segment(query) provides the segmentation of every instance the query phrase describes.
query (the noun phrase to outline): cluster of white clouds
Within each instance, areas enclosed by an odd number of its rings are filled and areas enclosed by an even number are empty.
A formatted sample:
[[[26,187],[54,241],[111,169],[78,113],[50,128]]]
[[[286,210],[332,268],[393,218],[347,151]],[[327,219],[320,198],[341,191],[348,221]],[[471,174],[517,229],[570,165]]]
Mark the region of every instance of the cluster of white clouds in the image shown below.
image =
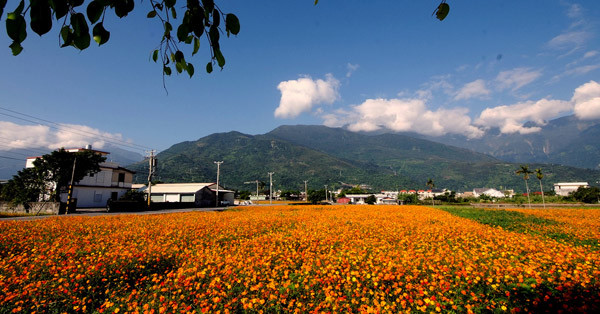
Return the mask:
[[[281,93],[280,103],[274,113],[275,117],[280,118],[294,118],[305,112],[311,111],[314,106],[322,104],[331,104],[339,98],[338,90],[341,83],[330,74],[327,74],[325,80],[320,79],[314,80],[308,76],[302,77],[296,80],[282,81],[277,87]]]
[[[565,114],[573,113],[580,119],[600,119],[600,84],[595,81],[591,81],[576,88],[571,100],[548,99],[528,100],[509,105],[502,105],[484,109],[475,120],[469,116],[469,110],[464,107],[429,109],[428,104],[432,94],[420,90],[414,97],[396,98],[382,98],[368,99],[360,104],[322,114],[323,124],[332,127],[340,127],[344,126],[353,131],[375,131],[384,129],[400,132],[414,132],[427,135],[438,136],[450,133],[463,135],[469,138],[478,138],[484,135],[486,129],[497,128],[503,133],[518,133],[525,134],[541,131],[539,126],[526,127],[525,122],[532,121],[539,125],[543,125],[549,120]],[[282,96],[280,105],[275,112],[275,117],[286,118],[294,118],[304,112],[310,112],[315,105],[322,103],[331,103],[339,98],[338,92],[339,82],[331,75],[327,75],[326,80],[314,80],[308,77],[304,77],[297,80],[282,82],[279,86]],[[541,75],[540,71],[524,68],[518,68],[513,70],[501,72],[494,81],[496,88],[500,90],[507,89],[516,90],[532,82]],[[454,100],[488,97],[491,93],[484,80],[480,79],[466,84],[454,94]]]
[[[437,136],[450,133],[463,135],[469,138],[482,137],[489,128],[497,128],[503,133],[516,133],[525,134],[538,132],[547,121],[568,114],[574,114],[579,119],[585,120],[600,119],[600,84],[593,80],[581,85],[575,89],[571,99],[554,99],[548,96],[540,99],[535,99],[523,93],[524,87],[538,81],[558,69],[521,66],[500,71],[486,80],[479,78],[457,87],[450,74],[435,76],[430,82],[423,84],[421,89],[412,93],[404,91],[394,98],[374,98],[364,100],[361,104],[348,106],[331,111],[324,110],[320,105],[331,104],[341,98],[338,92],[341,83],[330,74],[323,79],[314,80],[309,77],[302,77],[296,80],[281,82],[278,87],[281,92],[281,101],[275,112],[276,118],[295,118],[304,113],[311,112],[320,117],[325,125],[332,127],[344,126],[353,131],[375,131],[385,129],[400,132],[414,132],[427,135]],[[566,13],[570,20],[570,25],[564,31],[548,40],[544,49],[559,60],[571,54],[570,60],[559,73],[539,84],[556,83],[565,77],[574,77],[583,75],[600,68],[598,61],[600,54],[598,50],[583,51],[594,34],[584,16],[583,8],[577,4],[569,4]],[[479,103],[492,100],[498,92],[516,97],[516,103],[486,107],[479,113],[470,113],[465,104],[475,99]],[[447,99],[442,108],[433,109],[434,93],[444,93]],[[346,63],[346,78],[348,78],[359,68],[358,64]],[[456,72],[464,72],[469,66],[459,67]],[[525,126],[528,121],[535,122],[536,126]],[[450,109],[448,104],[461,104]],[[579,52],[577,58],[574,52]]]
[[[90,144],[95,148],[101,149],[106,145],[106,141],[123,141],[122,135],[105,132],[87,126],[70,124],[61,124],[55,128],[44,125],[22,125],[7,121],[0,121],[0,150],[5,150],[35,148],[57,149],[62,147],[66,148],[83,147]]]

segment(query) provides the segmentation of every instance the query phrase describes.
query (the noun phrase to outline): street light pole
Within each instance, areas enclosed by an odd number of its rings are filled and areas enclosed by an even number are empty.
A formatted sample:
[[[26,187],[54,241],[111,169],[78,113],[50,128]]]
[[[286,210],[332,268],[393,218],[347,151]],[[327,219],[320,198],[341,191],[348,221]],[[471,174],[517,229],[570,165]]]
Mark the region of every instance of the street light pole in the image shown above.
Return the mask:
[[[224,162],[222,161],[214,161],[215,164],[217,164],[217,179],[216,186],[217,184],[216,191],[216,207],[218,207],[219,201],[219,181],[220,169],[220,165]]]
[[[308,180],[304,180],[305,190],[305,202],[308,201],[307,188],[307,184]]]
[[[272,180],[272,174],[273,176],[274,172],[268,172],[270,179],[270,190],[269,188],[270,196],[269,194],[270,206],[272,203],[272,193],[273,195],[272,191],[273,187]]]

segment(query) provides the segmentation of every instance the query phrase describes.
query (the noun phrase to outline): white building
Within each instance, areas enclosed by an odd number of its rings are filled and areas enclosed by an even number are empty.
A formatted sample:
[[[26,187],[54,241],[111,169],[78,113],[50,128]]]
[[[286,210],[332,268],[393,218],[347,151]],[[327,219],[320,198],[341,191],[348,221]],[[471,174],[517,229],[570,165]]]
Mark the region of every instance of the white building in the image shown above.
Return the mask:
[[[169,183],[167,184],[156,184],[151,187],[151,201],[156,203],[167,202],[171,202],[194,203],[193,206],[202,207],[216,206],[216,197],[217,187],[216,183]],[[224,205],[230,205],[234,204],[234,191],[226,190],[221,187],[218,187],[219,199],[219,204]]]
[[[473,196],[475,197],[479,197],[483,195],[496,198],[504,198],[505,196],[506,195],[502,192],[498,190],[491,188],[477,188],[473,189]]]
[[[132,188],[133,175],[135,172],[119,166],[119,164],[114,162],[104,162],[99,164],[100,168],[100,172],[85,177],[73,185],[73,199],[77,199],[77,207],[105,207],[109,199],[117,200]],[[96,153],[105,156],[110,153],[94,150],[89,146],[85,148],[64,149],[73,153],[87,150],[91,150]],[[26,163],[26,168],[33,168],[33,161],[41,157],[28,157]],[[67,202],[67,193],[61,193],[61,202]],[[55,186],[50,187],[53,190]]]
[[[586,182],[563,182],[561,183],[555,183],[554,186],[554,190],[557,195],[563,196],[567,196],[571,193],[576,191],[579,187],[583,187],[585,188],[589,187],[588,183]]]

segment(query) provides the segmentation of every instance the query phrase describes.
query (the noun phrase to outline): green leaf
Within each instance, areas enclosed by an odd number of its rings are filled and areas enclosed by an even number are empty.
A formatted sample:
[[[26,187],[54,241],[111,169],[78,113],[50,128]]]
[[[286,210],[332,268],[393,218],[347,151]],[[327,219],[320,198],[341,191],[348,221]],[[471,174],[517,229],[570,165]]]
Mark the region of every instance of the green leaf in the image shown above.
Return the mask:
[[[178,63],[182,62],[183,60],[184,62],[184,54],[180,51],[179,50],[177,51],[176,52],[174,56],[174,61]]]
[[[56,19],[58,20],[65,16],[68,12],[69,8],[68,1],[66,0],[50,0],[51,7],[53,8],[55,15]]]
[[[212,25],[209,30],[209,38],[211,42],[211,45],[218,50],[219,46],[219,40],[220,34],[219,36],[219,31],[216,27],[212,27]]]
[[[101,1],[93,1],[88,5],[87,10],[87,16],[91,24],[93,24],[97,22],[100,18],[101,17],[104,10],[104,6],[99,2]]]
[[[16,56],[22,52],[23,48],[18,42],[14,41],[13,42],[10,46],[13,56]]]
[[[157,13],[155,10],[150,11],[147,15],[147,18],[152,18],[156,17]]]
[[[81,13],[77,13],[72,15],[71,16],[71,25],[73,28],[73,43],[76,48],[83,50],[89,47],[91,39],[89,32],[89,30],[85,16]]]
[[[213,24],[211,24],[215,27],[218,27],[220,24],[220,14],[218,10],[216,9],[214,9],[213,12],[212,17],[213,15]]]
[[[114,4],[115,14],[120,18],[127,16],[129,12],[131,12],[134,8],[134,0],[114,0]]]
[[[52,14],[50,6],[47,1],[37,0],[32,0],[30,3],[30,19],[31,17],[30,25],[31,29],[36,33],[41,36],[46,33],[49,32],[52,27]]]
[[[315,0],[314,5],[317,5],[318,4],[318,0]]]
[[[69,0],[69,2],[70,6],[75,7],[81,6],[84,2],[84,0]]]
[[[154,62],[157,62],[159,51],[160,50],[154,50],[153,55],[152,53],[152,58]]]
[[[68,46],[70,46],[72,43],[72,32],[71,28],[67,25],[66,25],[64,26],[63,26],[60,33],[63,41],[63,45],[61,45],[61,48]]]
[[[186,70],[190,77],[191,78],[194,74],[194,68],[192,64],[188,62]]]
[[[449,12],[449,5],[446,3],[442,3],[437,7],[436,17],[441,21],[445,19]]]
[[[213,70],[212,62],[208,62],[206,66],[206,69],[207,73],[211,73]]]
[[[213,12],[214,8],[214,1],[212,0],[202,0],[202,3],[204,8],[206,12]]]
[[[103,26],[103,22],[96,24],[93,29],[93,39],[100,45],[101,45],[105,43],[109,40],[110,36],[110,32],[108,32]]]
[[[230,13],[226,15],[226,21],[225,19],[226,27],[226,31],[230,32],[235,35],[239,34],[240,29],[240,25],[239,20],[236,15]]]
[[[169,22],[165,22],[164,25],[165,33],[169,33],[172,29],[172,25]]]
[[[176,62],[176,71],[179,73],[181,73],[183,70],[182,64],[178,62],[177,64]]]
[[[220,50],[219,51],[218,49],[214,51],[215,57],[220,68],[222,69],[224,67],[225,63],[225,59]]]
[[[164,66],[163,69],[164,74],[165,74],[169,76],[171,75],[172,71],[170,67]]]
[[[7,2],[7,0],[0,0],[0,20],[1,20],[3,13],[4,8]]]
[[[173,8],[176,3],[176,0],[164,0],[165,6],[168,8]]]
[[[188,25],[182,23],[178,28],[177,31],[177,36],[178,40],[182,42],[186,40],[190,31],[188,27]]]
[[[177,15],[176,10],[173,6],[171,9],[171,12],[173,19],[177,19]]]
[[[10,38],[15,42],[20,43],[25,40],[27,35],[26,30],[26,22],[23,16],[19,14],[15,14],[14,12],[7,15],[6,24],[7,33]]]
[[[200,40],[198,38],[194,37],[194,45],[193,49],[192,56],[196,54],[199,50],[200,46]]]
[[[17,15],[21,15],[22,12],[24,8],[24,0],[21,0],[18,6],[13,13]]]

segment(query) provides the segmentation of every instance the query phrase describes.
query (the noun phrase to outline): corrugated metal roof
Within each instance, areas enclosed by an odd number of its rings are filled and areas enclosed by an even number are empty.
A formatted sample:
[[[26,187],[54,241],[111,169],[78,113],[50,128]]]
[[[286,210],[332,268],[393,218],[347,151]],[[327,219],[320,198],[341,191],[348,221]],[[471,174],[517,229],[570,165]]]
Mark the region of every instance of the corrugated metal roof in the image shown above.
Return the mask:
[[[151,187],[153,195],[155,193],[194,193],[206,187],[215,189],[216,185],[215,183],[171,183],[169,184],[156,184]]]

